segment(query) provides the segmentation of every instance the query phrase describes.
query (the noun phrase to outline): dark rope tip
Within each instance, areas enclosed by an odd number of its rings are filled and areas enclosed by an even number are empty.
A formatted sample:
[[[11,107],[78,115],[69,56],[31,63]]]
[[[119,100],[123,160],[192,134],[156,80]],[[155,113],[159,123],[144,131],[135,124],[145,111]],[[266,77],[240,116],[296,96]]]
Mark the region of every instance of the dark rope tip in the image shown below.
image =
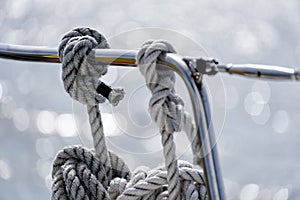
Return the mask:
[[[97,87],[96,91],[100,94],[107,99],[108,99],[110,93],[111,93],[112,90],[113,89],[104,83],[102,81]]]

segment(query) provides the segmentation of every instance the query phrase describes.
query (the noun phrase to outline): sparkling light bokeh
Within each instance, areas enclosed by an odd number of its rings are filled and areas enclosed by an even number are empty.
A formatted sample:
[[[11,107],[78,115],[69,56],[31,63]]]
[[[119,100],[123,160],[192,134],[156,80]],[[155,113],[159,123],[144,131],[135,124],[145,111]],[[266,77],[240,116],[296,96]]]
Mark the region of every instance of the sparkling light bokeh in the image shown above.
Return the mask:
[[[83,3],[69,1],[0,0],[0,43],[49,46],[57,47],[60,39],[64,33],[75,27],[82,26],[90,26],[102,32],[109,38],[128,30],[143,27],[159,27],[173,30],[185,35],[204,46],[210,56],[214,57],[222,63],[256,63],[300,67],[300,5],[298,0],[263,0],[259,1],[227,0],[222,1],[194,0],[175,2],[170,0],[162,1],[131,1],[125,0],[116,2],[88,0]],[[222,75],[226,95],[226,99],[214,99],[218,102],[226,102],[226,117],[221,137],[218,141],[221,163],[228,199],[248,199],[275,200],[298,199],[300,195],[300,162],[299,158],[300,132],[300,90],[299,83],[289,82],[264,81],[227,75]],[[80,121],[82,116],[75,115],[70,98],[63,89],[60,72],[61,68],[59,64],[30,63],[11,61],[0,59],[0,199],[48,199],[51,186],[51,165],[56,153],[66,145],[81,144],[91,148],[92,144],[87,121]],[[151,152],[161,148],[159,134],[145,142],[140,139],[149,136],[153,127],[149,125],[149,116],[143,115],[147,110],[146,94],[141,90],[130,101],[130,110],[131,120],[136,120],[136,125],[150,127],[137,129],[127,118],[127,112],[114,113],[110,106],[106,104],[100,106],[105,132],[111,148],[115,151],[121,151],[118,147],[118,142],[129,149],[121,155],[132,170],[138,165],[147,165],[153,167],[153,160],[164,162],[160,152],[145,156],[145,152]],[[111,44],[112,48],[121,46],[140,47],[142,38],[151,39],[146,31],[141,31],[134,35],[129,35]],[[127,70],[113,67],[102,79],[107,83],[117,85]],[[181,137],[176,137],[177,151],[181,158],[191,161],[190,149],[186,148],[188,142]],[[135,89],[135,81],[141,77],[133,76],[126,87]],[[168,40],[177,42],[177,50],[185,46],[170,35]],[[178,52],[184,55],[188,52],[200,53],[192,48]],[[125,140],[123,130],[135,130],[139,130],[128,134]],[[130,149],[140,149],[140,154],[130,153]],[[222,87],[215,87],[211,94],[217,93],[217,89]],[[215,118],[215,123],[224,123]],[[143,94],[145,99],[141,101]]]
[[[55,129],[55,125],[56,113],[50,111],[44,110],[42,111],[40,111],[37,117],[36,124],[39,131],[45,134],[49,134],[53,133]]]
[[[62,114],[58,116],[55,121],[55,126],[56,130],[60,136],[65,137],[74,137],[76,134],[76,127],[74,119],[72,114]]]
[[[8,163],[2,160],[0,160],[0,178],[5,179],[3,180],[8,180],[11,176],[11,168],[8,164]]]

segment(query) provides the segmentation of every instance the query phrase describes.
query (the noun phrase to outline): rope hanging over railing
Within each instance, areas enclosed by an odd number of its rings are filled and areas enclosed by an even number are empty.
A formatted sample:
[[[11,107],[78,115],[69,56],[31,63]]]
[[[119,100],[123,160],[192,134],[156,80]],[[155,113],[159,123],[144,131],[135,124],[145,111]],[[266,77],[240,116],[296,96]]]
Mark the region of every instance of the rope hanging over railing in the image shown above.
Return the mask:
[[[147,168],[138,167],[132,174],[125,162],[115,154],[107,150],[101,116],[98,104],[108,99],[111,104],[115,106],[124,98],[124,90],[119,88],[112,88],[98,79],[107,72],[107,66],[97,62],[91,58],[95,48],[109,48],[106,39],[96,31],[88,28],[77,28],[66,34],[62,39],[59,49],[59,56],[62,63],[62,77],[65,89],[72,98],[86,105],[95,149],[91,150],[77,145],[66,147],[58,153],[54,161],[52,175],[53,179],[52,190],[52,199],[116,199],[120,200],[137,199],[208,199],[202,171],[193,167],[193,165],[185,161],[177,160],[175,153],[175,144],[173,140],[173,133],[184,129],[191,142],[194,155],[200,156],[200,145],[195,134],[195,127],[190,116],[184,112],[184,105],[180,97],[176,95],[174,90],[175,76],[173,71],[157,62],[159,56],[167,52],[175,52],[174,48],[167,42],[159,40],[144,43],[136,58],[138,66],[147,83],[147,87],[151,90],[152,95],[149,105],[149,109],[152,119],[158,124],[161,135],[166,167],[159,167],[151,170]],[[195,162],[199,163],[200,157],[195,157]]]

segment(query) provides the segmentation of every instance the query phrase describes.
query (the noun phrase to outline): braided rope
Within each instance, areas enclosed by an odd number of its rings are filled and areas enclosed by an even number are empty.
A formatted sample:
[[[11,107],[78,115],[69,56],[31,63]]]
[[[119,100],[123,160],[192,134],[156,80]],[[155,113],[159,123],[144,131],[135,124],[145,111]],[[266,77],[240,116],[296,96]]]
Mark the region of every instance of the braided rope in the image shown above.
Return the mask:
[[[65,89],[72,98],[86,105],[89,117],[95,150],[90,150],[77,145],[66,147],[58,153],[54,161],[52,173],[53,180],[52,189],[52,199],[109,199],[128,200],[151,199],[208,199],[202,172],[194,168],[189,162],[177,160],[175,153],[175,144],[173,140],[173,133],[179,131],[183,128],[186,132],[191,142],[194,155],[200,148],[195,136],[195,127],[190,116],[184,112],[182,100],[176,95],[174,90],[175,76],[172,71],[156,62],[158,58],[164,52],[176,52],[171,45],[163,41],[146,42],[137,55],[137,63],[141,72],[145,77],[147,85],[153,94],[149,104],[151,116],[158,124],[162,137],[162,141],[165,160],[165,167],[161,167],[151,170],[145,167],[139,167],[132,174],[124,161],[115,154],[107,150],[101,116],[98,104],[108,99],[111,104],[115,106],[124,98],[124,90],[119,88],[111,88],[98,79],[107,72],[107,66],[93,60],[95,48],[109,48],[106,39],[96,31],[88,28],[76,28],[63,37],[59,47],[59,56],[62,63],[62,77]]]

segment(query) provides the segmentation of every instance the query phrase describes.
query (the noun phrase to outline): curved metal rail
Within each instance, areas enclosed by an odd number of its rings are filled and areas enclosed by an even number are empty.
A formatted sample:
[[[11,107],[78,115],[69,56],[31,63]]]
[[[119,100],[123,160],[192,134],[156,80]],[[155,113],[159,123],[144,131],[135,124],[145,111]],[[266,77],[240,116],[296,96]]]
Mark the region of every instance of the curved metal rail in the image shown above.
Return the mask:
[[[266,79],[283,80],[300,80],[300,73],[294,69],[286,67],[256,64],[217,64],[207,63],[203,65],[198,62],[199,58],[185,58],[186,60],[193,61],[196,63],[194,66],[196,70],[200,71],[203,74],[213,75],[218,72],[240,75],[248,77],[262,78]],[[53,63],[60,63],[59,58],[57,54],[57,50],[55,48],[32,46],[28,46],[5,44],[0,44],[0,58],[10,59],[24,61],[42,62]],[[132,50],[126,50],[104,49],[96,49],[95,52],[95,57],[97,61],[112,65],[125,66],[135,66],[135,56],[138,51]]]

